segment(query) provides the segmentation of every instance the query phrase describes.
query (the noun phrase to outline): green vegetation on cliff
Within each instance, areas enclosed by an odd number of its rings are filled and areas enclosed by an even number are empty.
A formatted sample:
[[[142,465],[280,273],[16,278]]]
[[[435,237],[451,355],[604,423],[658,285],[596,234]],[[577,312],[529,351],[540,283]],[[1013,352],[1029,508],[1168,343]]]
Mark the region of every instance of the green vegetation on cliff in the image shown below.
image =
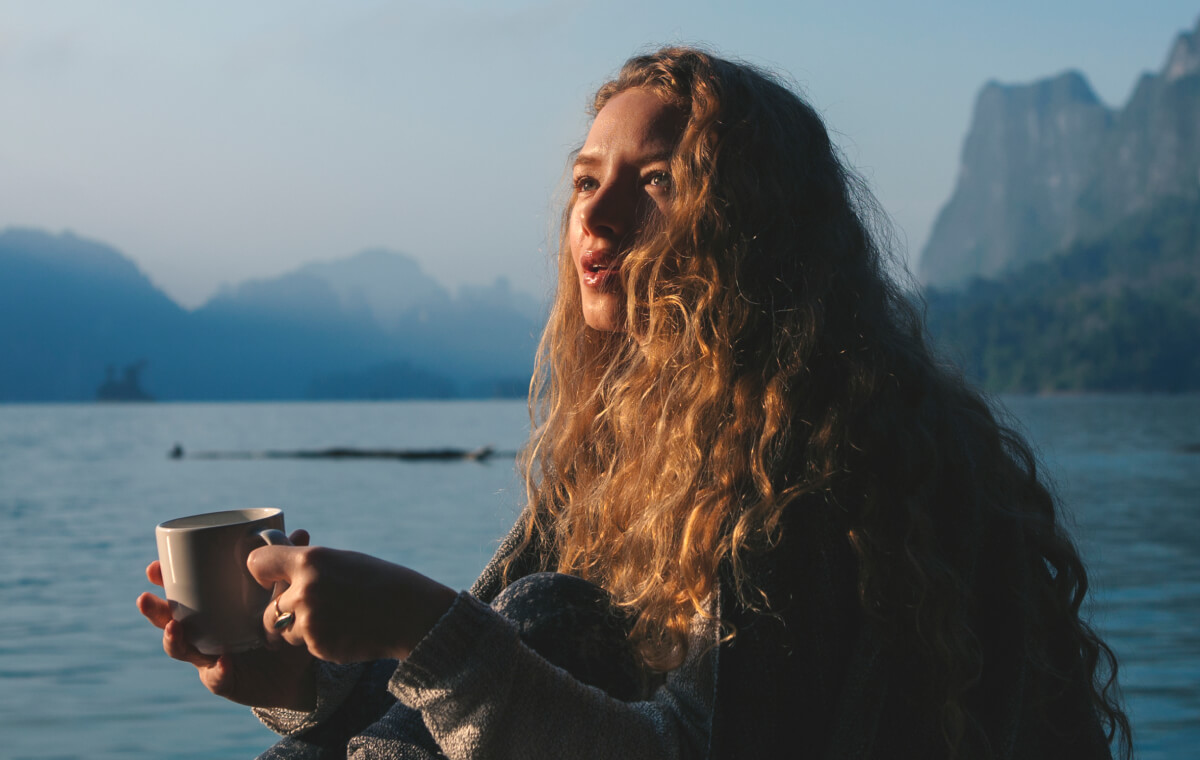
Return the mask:
[[[963,367],[967,375],[991,390],[1001,392],[1154,391],[1174,392],[1200,389],[1200,200],[1173,198],[1123,220],[1102,237],[1070,246],[1059,254],[998,280],[976,280],[961,292],[930,289],[926,293],[928,328],[946,356]]]

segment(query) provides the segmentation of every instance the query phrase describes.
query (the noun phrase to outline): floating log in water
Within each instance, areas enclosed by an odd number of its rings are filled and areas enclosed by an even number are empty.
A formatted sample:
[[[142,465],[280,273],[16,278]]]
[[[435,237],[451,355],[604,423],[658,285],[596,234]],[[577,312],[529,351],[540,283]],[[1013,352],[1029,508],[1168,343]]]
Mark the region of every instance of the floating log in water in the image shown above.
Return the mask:
[[[498,456],[515,456],[515,452],[498,452],[490,445],[471,450],[453,448],[431,449],[364,449],[341,447],[313,450],[220,451],[202,451],[186,454],[181,444],[176,444],[169,453],[171,459],[268,459],[289,458],[312,459],[384,459],[407,460],[452,460],[483,461]]]

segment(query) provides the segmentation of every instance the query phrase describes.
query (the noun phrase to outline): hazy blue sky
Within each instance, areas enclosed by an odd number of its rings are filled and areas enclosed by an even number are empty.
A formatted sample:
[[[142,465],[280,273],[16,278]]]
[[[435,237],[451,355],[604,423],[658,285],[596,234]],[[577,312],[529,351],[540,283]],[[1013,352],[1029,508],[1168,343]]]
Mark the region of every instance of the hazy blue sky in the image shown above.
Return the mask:
[[[431,274],[450,285],[489,282],[501,274],[531,293],[545,290],[547,251],[567,153],[584,137],[588,97],[629,55],[663,43],[697,43],[788,74],[825,117],[851,162],[869,179],[916,258],[938,210],[951,191],[974,98],[985,81],[1026,82],[1073,68],[1082,70],[1108,105],[1123,105],[1141,72],[1159,69],[1177,33],[1196,24],[1200,3],[1180,0],[1011,0],[1006,3],[941,0],[811,2],[481,1],[405,2],[267,0],[141,1],[0,0],[0,227],[19,225],[74,232],[112,244],[136,260],[155,282],[186,305],[198,305],[222,283],[278,274],[307,261],[342,257],[367,247],[382,246],[413,254]]]

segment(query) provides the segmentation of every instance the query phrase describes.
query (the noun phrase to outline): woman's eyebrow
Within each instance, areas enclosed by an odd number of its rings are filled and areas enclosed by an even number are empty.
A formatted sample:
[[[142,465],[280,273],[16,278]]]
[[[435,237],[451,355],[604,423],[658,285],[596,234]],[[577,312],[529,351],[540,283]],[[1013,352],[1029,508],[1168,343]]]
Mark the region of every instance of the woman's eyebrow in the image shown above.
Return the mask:
[[[576,167],[590,167],[598,165],[602,162],[599,156],[593,155],[588,155],[580,154],[575,159],[573,166]]]
[[[643,164],[658,163],[669,163],[674,154],[674,148],[660,150],[645,154],[638,159],[639,163]]]
[[[672,149],[665,149],[648,152],[634,158],[634,163],[641,165],[663,162],[668,163],[672,157],[674,152]],[[573,167],[593,167],[603,163],[603,159],[600,155],[592,154],[578,154],[573,163]]]

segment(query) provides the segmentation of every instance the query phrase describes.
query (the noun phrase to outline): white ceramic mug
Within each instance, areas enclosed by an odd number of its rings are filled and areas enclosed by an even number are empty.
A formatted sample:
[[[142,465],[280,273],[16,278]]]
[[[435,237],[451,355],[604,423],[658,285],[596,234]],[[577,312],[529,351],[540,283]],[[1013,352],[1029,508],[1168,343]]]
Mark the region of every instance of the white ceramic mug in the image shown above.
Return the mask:
[[[273,508],[251,508],[196,515],[166,521],[156,526],[156,539],[166,595],[171,607],[173,618],[181,623],[187,640],[203,653],[213,655],[244,651],[260,646],[265,642],[262,615],[274,593],[256,582],[247,569],[247,557],[251,551],[266,544],[290,544],[284,532],[284,518],[281,510]]]

